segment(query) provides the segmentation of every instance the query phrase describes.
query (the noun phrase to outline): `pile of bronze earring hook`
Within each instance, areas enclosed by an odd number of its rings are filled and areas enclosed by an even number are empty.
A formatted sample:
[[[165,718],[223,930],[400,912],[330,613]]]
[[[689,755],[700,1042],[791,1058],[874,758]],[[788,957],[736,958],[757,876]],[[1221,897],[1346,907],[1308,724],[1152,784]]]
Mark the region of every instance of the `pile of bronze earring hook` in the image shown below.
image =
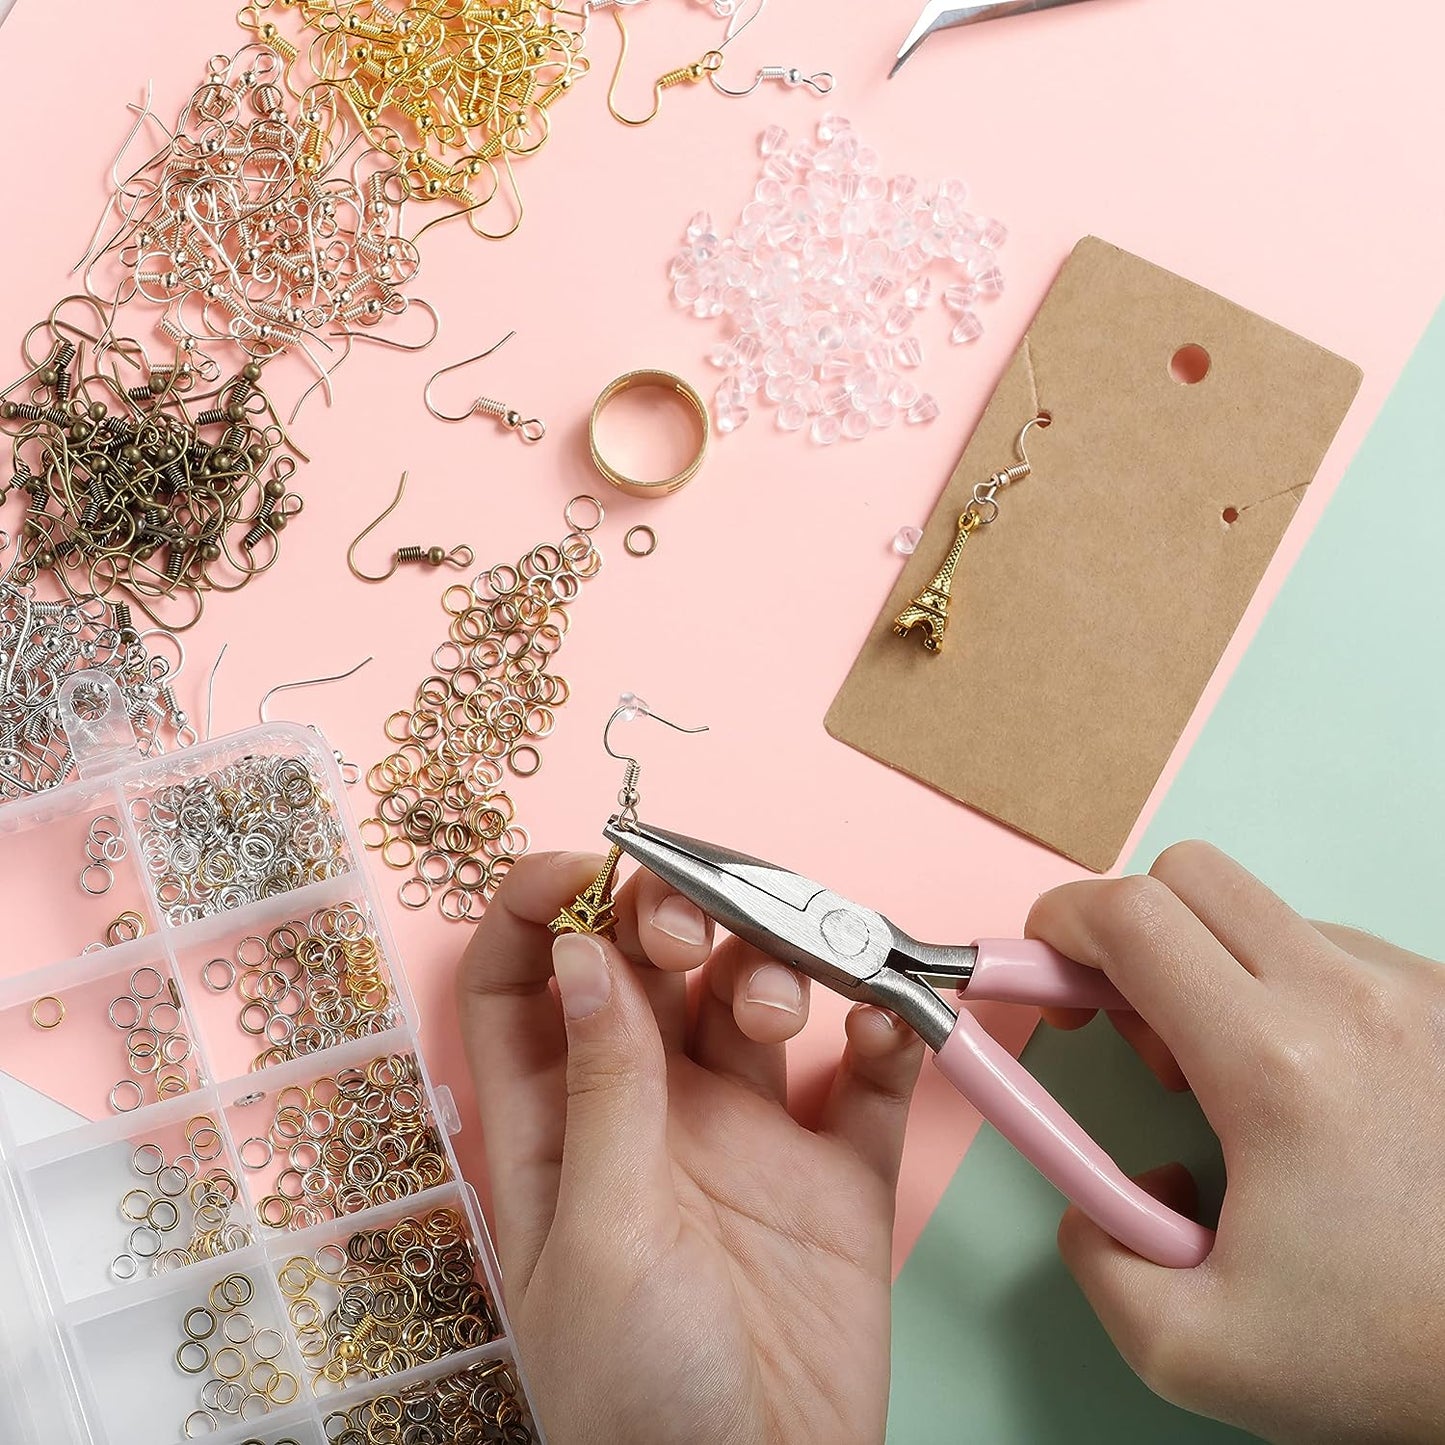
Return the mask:
[[[397,161],[372,147],[361,146],[337,86],[317,83],[297,95],[287,88],[282,55],[269,45],[252,43],[231,56],[216,56],[158,151],[123,179],[118,173],[121,160],[154,117],[147,102],[113,167],[114,191],[83,259],[86,293],[100,299],[141,299],[163,308],[159,329],[189,355],[213,340],[232,343],[258,363],[293,349],[301,351],[324,380],[332,368],[317,358],[309,343],[325,334],[359,334],[407,311],[406,289],[419,271],[419,252],[400,232],[405,189]],[[102,268],[111,259],[121,263],[118,284],[102,284]]]
[[[296,465],[288,438],[260,387],[260,364],[247,361],[238,375],[198,394],[196,370],[179,353],[165,366],[152,366],[138,342],[111,334],[115,315],[84,296],[63,300],[27,334],[21,347],[26,371],[0,393],[0,430],[11,435],[9,480],[0,472],[0,497],[23,492],[26,505],[13,577],[25,583],[49,572],[71,596],[107,596],[119,588],[153,623],[180,632],[199,619],[207,591],[234,591],[275,562],[281,532],[303,507],[288,485]],[[89,331],[64,318],[66,306],[89,306],[96,329]],[[122,365],[136,380],[122,380]]]
[[[241,12],[240,21],[289,60],[298,51],[264,15],[273,10],[290,9],[310,34],[305,60],[316,77],[337,86],[372,141],[395,160],[410,198],[452,202],[480,235],[497,240],[513,233],[521,223],[523,207],[512,163],[541,151],[550,136],[552,109],[589,67],[584,51],[585,4],[575,12],[530,0],[484,3],[479,0],[432,0],[397,10],[380,0],[252,0]],[[499,199],[514,212],[505,229],[483,229],[482,214]]]

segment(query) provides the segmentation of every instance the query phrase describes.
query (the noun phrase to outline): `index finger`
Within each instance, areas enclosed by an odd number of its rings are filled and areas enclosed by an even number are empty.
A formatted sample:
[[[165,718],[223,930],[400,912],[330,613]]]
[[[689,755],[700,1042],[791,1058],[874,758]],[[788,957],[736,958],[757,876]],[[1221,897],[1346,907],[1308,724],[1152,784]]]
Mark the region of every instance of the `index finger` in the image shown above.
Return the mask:
[[[1069,883],[1042,896],[1031,911],[1025,931],[1078,962],[1101,969],[1156,1032],[1196,1089],[1223,1077],[1223,1063],[1240,1047],[1249,1048],[1259,1038],[1268,1004],[1266,987],[1250,974],[1168,886],[1156,878],[1145,876]]]

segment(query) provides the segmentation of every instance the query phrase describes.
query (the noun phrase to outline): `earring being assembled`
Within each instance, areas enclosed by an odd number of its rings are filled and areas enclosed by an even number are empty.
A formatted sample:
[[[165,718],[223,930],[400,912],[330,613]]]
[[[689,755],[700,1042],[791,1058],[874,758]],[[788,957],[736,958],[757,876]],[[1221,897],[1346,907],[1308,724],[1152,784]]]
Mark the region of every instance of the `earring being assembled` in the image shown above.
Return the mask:
[[[622,850],[614,844],[610,849],[602,867],[589,885],[550,922],[549,929],[555,936],[572,933],[599,935],[615,940],[615,881]],[[640,763],[633,757],[615,752],[610,745],[610,730],[615,723],[649,717],[678,732],[693,734],[707,731],[707,727],[687,728],[671,722],[652,711],[639,697],[629,693],[623,695],[604,728],[604,749],[609,756],[625,763],[624,781],[619,796],[618,827],[627,828],[638,821]]]
[[[993,522],[1000,510],[996,497],[1000,490],[1028,476],[1033,470],[1023,445],[1031,427],[1048,428],[1052,419],[1048,413],[1041,412],[1024,425],[1015,443],[1020,461],[1014,466],[995,473],[985,482],[974,485],[971,499],[959,515],[954,540],[942,564],[929,582],[896,617],[891,630],[896,636],[905,637],[916,629],[922,631],[924,648],[935,655],[941,651],[947,626],[953,576],[967,540],[974,531]]]

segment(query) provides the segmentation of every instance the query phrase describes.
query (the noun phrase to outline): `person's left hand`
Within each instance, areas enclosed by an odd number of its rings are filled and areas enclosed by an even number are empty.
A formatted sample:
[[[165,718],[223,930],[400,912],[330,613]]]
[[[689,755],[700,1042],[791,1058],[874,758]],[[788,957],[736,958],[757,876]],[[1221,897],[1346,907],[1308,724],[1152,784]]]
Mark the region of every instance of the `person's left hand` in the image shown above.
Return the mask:
[[[908,1107],[923,1051],[918,1037],[883,1011],[861,1004],[848,1015],[848,1042],[816,1131],[797,1122],[787,1110],[785,1046],[807,1017],[806,980],[733,939],[713,951],[711,922],[649,874],[638,874],[619,896],[619,945],[588,937],[551,938],[545,926],[596,874],[602,859],[585,854],[526,858],[506,878],[469,946],[459,974],[461,1023],[479,1095],[507,1300],[525,1369],[552,1445],[580,1442],[875,1445],[884,1438],[889,1376],[891,1248],[895,1188]],[[704,968],[691,1019],[685,970]]]

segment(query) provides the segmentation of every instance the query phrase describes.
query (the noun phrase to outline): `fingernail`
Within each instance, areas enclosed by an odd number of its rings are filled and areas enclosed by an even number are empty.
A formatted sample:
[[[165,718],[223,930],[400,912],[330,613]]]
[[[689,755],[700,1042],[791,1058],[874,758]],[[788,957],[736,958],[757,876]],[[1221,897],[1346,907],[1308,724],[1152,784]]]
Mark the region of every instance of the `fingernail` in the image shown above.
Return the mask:
[[[689,945],[699,945],[706,941],[706,923],[703,913],[691,901],[680,895],[674,894],[664,899],[653,912],[651,921],[658,930],[680,942]]]
[[[596,1013],[609,1001],[611,990],[611,979],[604,950],[599,941],[592,936],[581,934],[564,934],[554,942],[552,951],[554,971],[564,1012],[568,1020],[582,1020]]]
[[[600,870],[604,860],[601,854],[589,851],[558,852],[550,856],[551,866],[560,871],[581,871],[581,864],[586,863],[594,872]]]
[[[750,977],[745,994],[745,1001],[794,1014],[801,1010],[802,994],[800,983],[792,970],[778,964],[769,964],[756,969]]]

